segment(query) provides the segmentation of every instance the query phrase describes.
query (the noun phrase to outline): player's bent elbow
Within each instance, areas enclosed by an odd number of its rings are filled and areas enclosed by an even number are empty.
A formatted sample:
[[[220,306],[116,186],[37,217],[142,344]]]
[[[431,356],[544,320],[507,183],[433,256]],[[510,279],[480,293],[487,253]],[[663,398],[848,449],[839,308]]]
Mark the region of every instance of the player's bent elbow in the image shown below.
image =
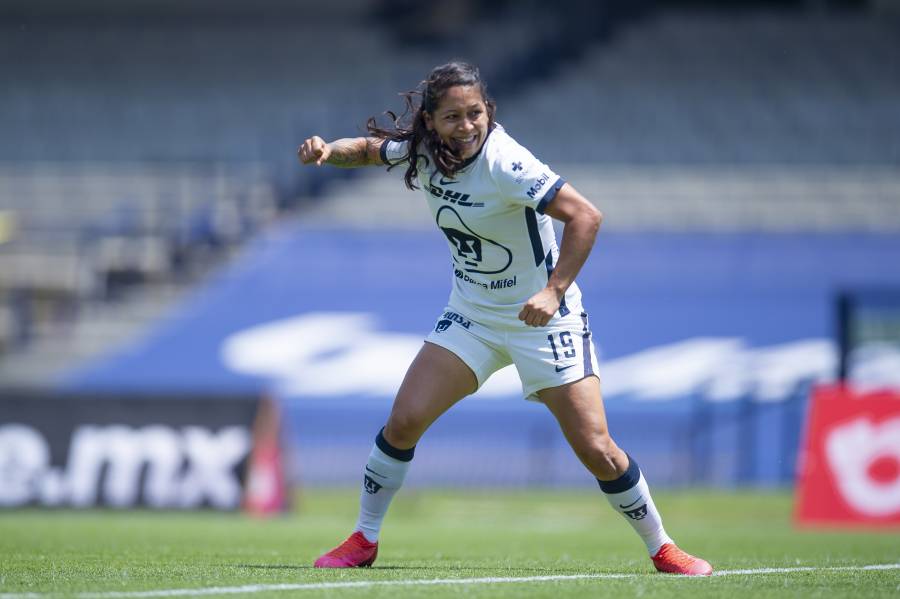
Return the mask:
[[[603,220],[603,215],[601,211],[591,204],[586,205],[584,211],[584,222],[589,225],[591,230],[595,233],[598,231]]]

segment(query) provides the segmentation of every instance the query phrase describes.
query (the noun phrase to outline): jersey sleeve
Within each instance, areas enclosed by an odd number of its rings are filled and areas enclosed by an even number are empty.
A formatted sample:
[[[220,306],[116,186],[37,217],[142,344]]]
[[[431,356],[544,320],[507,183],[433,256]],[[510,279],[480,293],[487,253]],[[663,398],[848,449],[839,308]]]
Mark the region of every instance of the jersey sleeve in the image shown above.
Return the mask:
[[[549,203],[553,200],[565,181],[545,164],[536,158],[530,151],[514,142],[510,142],[491,162],[492,175],[501,193],[508,201],[529,207],[542,214]]]
[[[380,156],[382,161],[385,165],[392,166],[409,160],[408,141],[401,142],[390,140],[384,140],[380,148]]]

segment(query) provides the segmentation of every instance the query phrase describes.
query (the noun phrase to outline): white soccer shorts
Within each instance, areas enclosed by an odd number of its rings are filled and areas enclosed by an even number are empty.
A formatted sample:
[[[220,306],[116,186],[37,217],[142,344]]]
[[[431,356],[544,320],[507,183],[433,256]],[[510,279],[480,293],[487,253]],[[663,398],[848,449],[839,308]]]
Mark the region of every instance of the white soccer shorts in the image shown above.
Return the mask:
[[[479,387],[496,371],[510,364],[514,364],[519,374],[525,399],[537,401],[537,391],[577,381],[591,375],[597,376],[597,360],[586,312],[572,313],[552,320],[550,325],[536,328],[525,325],[501,328],[484,326],[455,309],[447,307],[437,321],[435,327],[427,337],[426,341],[447,349],[460,358],[475,374]]]

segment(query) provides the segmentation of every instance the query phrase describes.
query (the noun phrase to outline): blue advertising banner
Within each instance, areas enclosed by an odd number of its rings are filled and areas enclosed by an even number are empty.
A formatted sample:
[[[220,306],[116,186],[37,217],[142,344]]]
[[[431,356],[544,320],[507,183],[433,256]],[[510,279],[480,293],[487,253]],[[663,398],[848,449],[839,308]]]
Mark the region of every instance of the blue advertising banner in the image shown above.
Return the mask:
[[[64,386],[73,390],[115,389],[197,391],[274,389],[284,395],[316,397],[391,396],[421,342],[443,312],[453,274],[445,243],[438,233],[401,231],[375,232],[311,230],[288,223],[248,247],[233,263],[220,271],[142,339],[69,375]],[[699,393],[715,399],[732,399],[751,394],[770,399],[784,397],[800,382],[831,378],[835,362],[832,306],[834,291],[849,287],[900,282],[900,238],[884,235],[776,235],[600,234],[595,249],[579,278],[600,358],[606,396],[665,401]],[[518,394],[518,380],[512,371],[498,373],[483,390],[484,396],[512,398]]]
[[[746,481],[776,484],[790,480],[808,385],[833,379],[836,368],[833,303],[835,293],[843,288],[900,284],[900,240],[894,236],[853,234],[602,234],[578,279],[600,358],[600,376],[613,433],[641,458],[645,472],[673,485],[694,482],[730,484]],[[351,479],[383,420],[407,366],[444,310],[454,271],[444,240],[438,232],[321,230],[287,222],[249,246],[142,339],[67,376],[64,387],[72,391],[265,392],[282,400],[298,453],[296,476],[329,484]],[[419,475],[422,483],[456,481],[440,464],[470,447],[493,447],[494,461],[477,452],[466,458],[483,465],[496,462],[480,479],[470,467],[465,480],[525,484],[533,480],[536,462],[560,455],[551,485],[587,479],[564,445],[546,409],[521,399],[521,386],[512,367],[496,373],[471,400],[464,401],[434,426],[427,436],[434,453],[423,447],[416,460],[433,464]],[[465,443],[465,434],[476,434],[482,443]]]

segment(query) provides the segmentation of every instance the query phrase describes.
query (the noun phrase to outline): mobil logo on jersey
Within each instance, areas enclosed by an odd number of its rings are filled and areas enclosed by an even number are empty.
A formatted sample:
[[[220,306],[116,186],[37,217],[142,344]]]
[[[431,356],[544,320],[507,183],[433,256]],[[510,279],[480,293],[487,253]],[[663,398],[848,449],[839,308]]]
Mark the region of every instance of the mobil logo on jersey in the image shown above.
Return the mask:
[[[505,271],[510,265],[512,261],[512,254],[510,250],[499,243],[479,235],[464,223],[458,212],[449,206],[443,206],[437,212],[436,219],[437,225],[447,238],[451,246],[451,254],[458,267],[467,273],[495,274]]]
[[[526,193],[529,198],[535,199],[550,179],[550,175],[544,171],[540,176],[529,189]]]

